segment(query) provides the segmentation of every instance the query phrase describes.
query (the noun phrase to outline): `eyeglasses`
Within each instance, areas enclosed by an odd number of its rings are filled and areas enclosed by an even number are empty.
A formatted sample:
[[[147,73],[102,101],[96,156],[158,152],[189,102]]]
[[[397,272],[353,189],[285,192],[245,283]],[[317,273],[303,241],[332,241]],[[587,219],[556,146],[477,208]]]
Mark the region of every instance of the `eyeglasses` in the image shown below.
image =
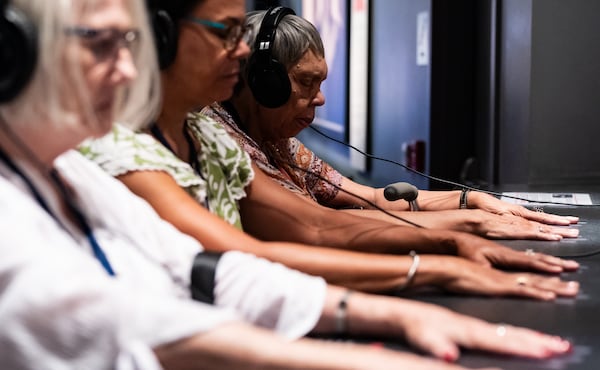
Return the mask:
[[[242,24],[229,25],[222,23],[198,18],[191,16],[185,18],[185,20],[207,27],[210,31],[218,37],[223,40],[224,49],[229,52],[234,51],[242,40],[247,43],[252,37],[253,33],[252,27],[249,27]]]
[[[84,40],[86,45],[92,52],[97,59],[104,59],[116,55],[118,51],[121,47],[125,47],[134,53],[140,37],[140,31],[136,29],[131,29],[122,31],[114,28],[97,29],[78,26],[66,28],[65,33],[68,35],[76,36]]]

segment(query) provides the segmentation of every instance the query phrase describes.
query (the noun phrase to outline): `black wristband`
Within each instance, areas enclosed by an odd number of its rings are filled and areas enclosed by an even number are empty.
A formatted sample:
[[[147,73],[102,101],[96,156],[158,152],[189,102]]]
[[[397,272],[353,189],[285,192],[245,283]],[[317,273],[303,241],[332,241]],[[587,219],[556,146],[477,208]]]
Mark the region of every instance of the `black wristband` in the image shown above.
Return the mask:
[[[192,294],[192,298],[195,300],[210,304],[214,303],[214,289],[216,268],[222,254],[220,253],[210,252],[204,251],[196,255],[194,259],[191,271],[191,284],[190,289]]]

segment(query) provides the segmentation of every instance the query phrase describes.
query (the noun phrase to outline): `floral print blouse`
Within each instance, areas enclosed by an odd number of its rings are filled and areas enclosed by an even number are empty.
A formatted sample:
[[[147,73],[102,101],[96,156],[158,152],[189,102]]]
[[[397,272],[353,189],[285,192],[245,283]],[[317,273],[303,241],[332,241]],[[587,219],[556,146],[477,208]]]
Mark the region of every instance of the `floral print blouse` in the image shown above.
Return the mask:
[[[342,175],[295,138],[288,138],[273,142],[265,143],[261,146],[239,128],[234,117],[218,102],[202,109],[202,114],[208,116],[221,124],[226,130],[250,156],[259,168],[282,186],[298,194],[305,196],[325,205],[329,204],[338,194],[338,189],[330,184],[341,185]],[[316,174],[330,182],[325,181],[311,174]]]

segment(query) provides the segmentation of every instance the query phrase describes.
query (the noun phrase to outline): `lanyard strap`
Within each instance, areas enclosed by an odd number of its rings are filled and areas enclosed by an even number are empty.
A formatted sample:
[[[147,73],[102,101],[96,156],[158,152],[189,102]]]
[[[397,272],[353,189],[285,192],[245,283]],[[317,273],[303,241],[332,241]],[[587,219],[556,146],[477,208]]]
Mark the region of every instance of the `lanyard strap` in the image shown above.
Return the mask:
[[[94,255],[109,275],[114,276],[116,275],[112,267],[100,245],[96,239],[90,226],[83,214],[73,201],[65,185],[59,176],[57,170],[52,170],[50,173],[52,179],[58,187],[60,193],[68,208],[74,215],[79,226],[84,233],[92,249]],[[67,230],[50,208],[48,204],[42,196],[31,180],[12,160],[0,147],[0,160],[2,161],[23,180],[38,203],[63,229]]]

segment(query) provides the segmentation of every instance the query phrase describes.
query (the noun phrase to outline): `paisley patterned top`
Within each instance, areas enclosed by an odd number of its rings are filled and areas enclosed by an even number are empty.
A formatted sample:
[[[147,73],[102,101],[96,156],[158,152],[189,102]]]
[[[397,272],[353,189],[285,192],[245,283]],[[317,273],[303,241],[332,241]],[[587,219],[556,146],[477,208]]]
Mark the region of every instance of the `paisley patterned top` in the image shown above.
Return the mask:
[[[144,133],[136,133],[121,125],[115,125],[111,133],[102,138],[84,142],[79,149],[81,153],[99,165],[112,176],[118,176],[133,171],[165,171],[183,188],[200,203],[229,223],[241,229],[241,220],[239,212],[238,201],[246,196],[245,188],[252,180],[254,175],[251,166],[250,158],[227,133],[220,124],[199,113],[193,113],[188,116],[186,124],[194,140],[201,144],[198,154],[198,173],[190,165],[177,157],[153,137]]]
[[[288,138],[260,145],[239,128],[233,115],[221,104],[215,103],[202,109],[202,114],[208,116],[221,124],[226,130],[250,156],[260,169],[281,185],[290,190],[325,205],[329,204],[338,194],[338,189],[330,183],[340,187],[342,179],[341,174],[295,138]]]

